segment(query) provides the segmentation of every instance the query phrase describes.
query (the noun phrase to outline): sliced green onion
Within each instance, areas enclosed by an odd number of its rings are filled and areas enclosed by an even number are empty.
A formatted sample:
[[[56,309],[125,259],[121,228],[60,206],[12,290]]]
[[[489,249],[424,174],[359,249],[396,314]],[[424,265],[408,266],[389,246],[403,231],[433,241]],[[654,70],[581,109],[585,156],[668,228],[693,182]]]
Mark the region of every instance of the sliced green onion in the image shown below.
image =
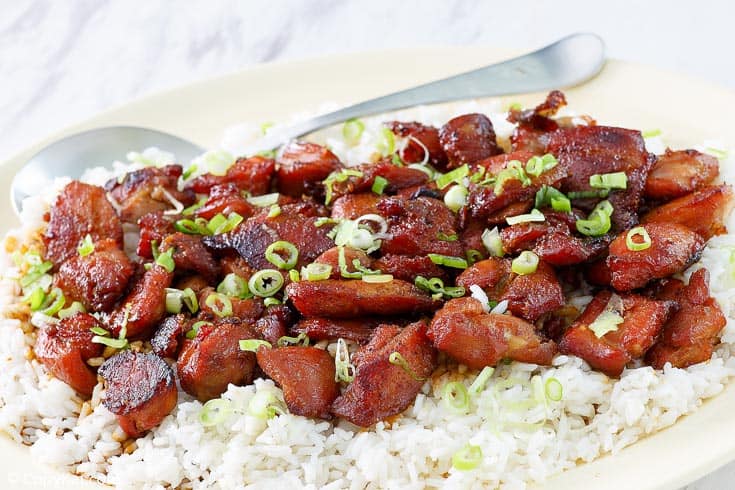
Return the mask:
[[[452,455],[452,467],[460,471],[469,471],[477,468],[482,461],[483,454],[480,446],[472,445],[469,444]]]
[[[728,156],[728,151],[717,148],[711,147],[707,147],[706,149],[705,147],[705,152],[715,157],[719,160],[723,160],[727,158]]]
[[[391,160],[392,164],[398,167],[402,167],[406,165],[405,164],[401,158],[401,157],[398,152],[391,154]]]
[[[304,333],[300,333],[297,337],[283,336],[278,339],[277,344],[280,347],[291,345],[297,345],[301,344],[303,346],[308,346],[310,342],[309,336]]]
[[[475,249],[468,249],[466,252],[466,256],[468,263],[470,266],[479,261],[483,260],[484,258],[483,254],[479,251]]]
[[[505,169],[502,170],[497,174],[494,186],[494,193],[499,196],[503,193],[506,182],[512,180],[516,180],[520,181],[522,186],[526,187],[531,184],[531,180],[526,173],[522,164],[516,160],[509,161]]]
[[[519,256],[512,261],[511,268],[514,273],[521,275],[533,274],[537,269],[539,262],[539,257],[534,252],[528,251],[523,251]]]
[[[370,283],[387,283],[393,281],[393,275],[389,274],[378,274],[376,275],[363,275],[361,278],[363,282]]]
[[[183,171],[182,178],[183,180],[187,180],[197,171],[198,167],[199,166],[193,163],[188,166],[184,172]]]
[[[299,252],[295,245],[287,241],[280,240],[273,243],[267,247],[265,254],[265,258],[272,264],[281,269],[288,270],[293,269],[298,260]]]
[[[352,263],[355,269],[364,275],[379,275],[381,274],[381,270],[373,270],[363,266],[359,259],[353,259]]]
[[[234,273],[229,273],[217,287],[216,292],[232,297],[243,299],[245,299],[252,296],[248,288],[248,285],[245,279]]]
[[[601,338],[609,332],[616,331],[618,330],[618,325],[624,322],[624,318],[622,316],[612,311],[604,311],[587,327],[593,332],[597,338]]]
[[[663,133],[660,129],[650,129],[652,130],[647,130],[642,132],[642,136],[644,139],[659,136]]]
[[[610,230],[611,226],[611,222],[610,218],[613,210],[610,202],[606,200],[600,202],[593,210],[585,220],[576,220],[576,229],[582,234],[589,236],[602,236]]]
[[[177,289],[167,288],[166,291],[166,297],[165,301],[166,309],[167,313],[176,314],[180,313],[183,305],[183,292]]]
[[[272,205],[271,205],[270,209],[267,215],[267,218],[273,218],[278,217],[281,213],[282,212],[281,208],[278,204],[274,204]]]
[[[320,217],[315,220],[314,225],[316,228],[321,227],[325,225],[332,224],[338,224],[339,220],[327,217]]]
[[[233,212],[226,218],[220,213],[213,217],[207,224],[207,228],[211,234],[215,235],[230,232],[245,219],[237,213]]]
[[[204,404],[199,414],[199,419],[201,424],[206,427],[209,427],[218,425],[225,421],[230,414],[233,413],[232,404],[228,399],[216,398],[208,401]]]
[[[33,291],[28,298],[29,303],[31,311],[37,311],[41,309],[44,304],[46,297],[45,291],[40,287],[36,287]]]
[[[294,269],[293,269],[289,271],[289,279],[293,282],[299,282],[300,280],[300,275],[298,270]],[[304,269],[303,266],[302,269]]]
[[[554,187],[543,185],[536,194],[535,199],[535,208],[539,209],[549,205],[556,211],[571,213],[571,203],[568,197]]]
[[[436,183],[439,189],[443,189],[449,185],[453,183],[461,184],[464,178],[469,175],[469,166],[465,164],[444,174],[438,175],[436,178]]]
[[[460,238],[459,237],[456,233],[454,234],[449,235],[444,233],[439,233],[438,232],[437,239],[441,241],[452,242],[456,241]]]
[[[233,315],[233,306],[229,297],[223,294],[217,293],[210,293],[205,300],[206,306],[212,310],[215,315],[221,318],[228,317]]]
[[[511,169],[515,170],[518,180],[520,180],[523,187],[529,186],[532,182],[530,178],[526,172],[524,166],[521,162],[516,160],[513,160],[507,163],[506,169]]]
[[[95,251],[95,247],[90,234],[87,234],[83,240],[77,248],[78,254],[83,257],[85,257]]]
[[[278,299],[274,297],[266,297],[268,298],[264,298],[263,303],[265,307],[268,307],[282,304],[282,302]]]
[[[116,339],[108,337],[95,335],[90,342],[101,344],[118,350],[125,349],[128,345],[128,341],[124,338],[120,339]]]
[[[537,209],[533,209],[530,213],[526,214],[519,215],[507,218],[506,221],[509,225],[514,225],[522,223],[531,222],[544,222],[546,219],[543,213],[542,213]]]
[[[248,414],[254,417],[262,419],[269,419],[274,417],[278,414],[284,414],[285,412],[281,407],[279,401],[273,393],[269,391],[258,391],[249,402],[248,409]]]
[[[615,173],[599,174],[594,174],[589,177],[589,185],[594,188],[603,189],[627,189],[627,175],[623,172],[613,172]]]
[[[262,135],[266,135],[270,128],[274,127],[275,123],[271,121],[269,121],[261,124],[260,128],[261,132]]]
[[[504,255],[503,244],[497,227],[495,227],[491,230],[485,229],[481,237],[483,244],[491,256],[496,257],[503,257]]]
[[[183,219],[179,220],[174,223],[174,230],[187,234],[210,235],[211,233],[207,226],[207,221],[202,218],[196,218],[195,220],[187,219]]]
[[[640,251],[645,250],[651,247],[652,241],[646,229],[642,225],[629,230],[626,235],[626,245],[629,250],[634,251]]]
[[[248,283],[249,290],[255,295],[261,297],[265,297],[272,296],[280,290],[284,283],[283,277],[279,271],[272,269],[264,269],[258,271],[252,275]]]
[[[346,121],[343,126],[342,130],[342,134],[345,141],[349,146],[354,146],[358,145],[360,141],[365,128],[364,124],[361,120],[352,118]]]
[[[552,401],[560,401],[563,396],[563,387],[561,383],[557,378],[551,377],[546,381],[545,386],[545,394],[548,399]]]
[[[355,272],[349,272],[348,267],[346,260],[344,248],[343,246],[338,246],[338,264],[340,271],[340,273],[343,278],[354,279],[358,279],[363,276],[362,272],[357,271]]]
[[[345,341],[340,337],[337,342],[337,346],[335,354],[335,381],[338,382],[343,381],[349,383],[353,381],[355,376],[355,366],[350,361],[350,354]]]
[[[103,328],[98,326],[96,326],[91,328],[90,327],[90,331],[95,334],[101,336],[109,336],[110,332]]]
[[[395,149],[395,137],[393,132],[388,128],[382,127],[376,147],[379,152],[384,156],[394,153]]]
[[[442,393],[442,399],[446,408],[457,414],[465,414],[469,409],[470,398],[467,389],[463,383],[459,382],[450,382],[444,385]]]
[[[251,196],[246,199],[249,203],[259,207],[269,207],[273,205],[278,203],[279,197],[279,193],[271,193],[267,194],[258,196]]]
[[[428,279],[420,275],[415,278],[414,283],[418,288],[433,294],[439,294],[448,298],[458,298],[464,296],[466,292],[464,287],[460,286],[445,286],[443,282],[440,278],[434,278]]]
[[[609,189],[600,189],[602,190],[580,191],[573,191],[567,193],[568,198],[572,200],[579,199],[583,199],[606,198],[609,194]]]
[[[196,294],[192,289],[187,287],[183,291],[183,301],[185,305],[191,313],[195,313],[199,310],[198,300]]]
[[[62,291],[60,288],[54,287],[47,296],[45,303],[47,306],[41,310],[41,313],[48,316],[53,316],[57,313],[64,307],[66,300]]]
[[[389,358],[389,362],[402,368],[404,372],[405,372],[416,381],[423,381],[427,378],[422,378],[417,375],[402,355],[399,352],[395,351],[390,354]]]
[[[332,266],[327,264],[315,263],[310,263],[306,267],[302,267],[300,276],[305,280],[310,281],[319,281],[328,279],[332,273]]]
[[[197,335],[201,327],[205,325],[213,325],[213,323],[208,321],[198,321],[193,324],[191,328],[186,334],[186,338],[190,339],[194,339]]]
[[[484,367],[469,387],[468,391],[471,396],[476,396],[480,394],[489,380],[492,376],[494,372],[494,368],[490,367]]]
[[[364,175],[362,171],[351,169],[342,169],[338,171],[334,171],[322,182],[325,187],[325,204],[329,204],[331,202],[333,195],[333,184],[347,181],[351,177],[361,177]]]
[[[451,187],[444,196],[444,202],[447,207],[454,212],[459,211],[462,207],[466,205],[469,193],[466,187],[458,184]]]
[[[264,346],[267,348],[272,348],[272,345],[268,341],[257,339],[247,339],[245,340],[239,340],[239,346],[240,350],[252,352],[257,352],[260,347]]]
[[[29,268],[25,275],[20,279],[20,285],[24,288],[30,285],[39,279],[48,271],[53,268],[53,264],[49,261],[39,263],[35,264]]]
[[[453,268],[462,269],[466,269],[468,265],[466,258],[449,256],[438,254],[427,254],[431,261],[435,264]]]
[[[426,165],[417,163],[412,164],[408,165],[408,169],[409,168],[421,171],[425,173],[429,178],[433,180],[436,172],[430,167]]]
[[[173,259],[174,248],[169,248],[166,252],[160,253],[155,260],[156,264],[164,268],[167,272],[172,273],[175,268],[175,263]]]
[[[192,205],[186,208],[182,211],[182,215],[186,216],[190,216],[194,214],[196,210],[200,208],[206,203],[208,199],[207,197],[202,197],[199,201]]]
[[[532,156],[527,162],[525,168],[525,172],[529,175],[536,177],[538,177],[542,174],[544,170],[544,166],[542,157],[538,156]]]
[[[371,188],[372,192],[378,195],[382,195],[385,189],[388,184],[388,180],[380,176],[376,176],[373,183]]]
[[[86,313],[86,309],[82,303],[77,301],[75,301],[67,308],[59,310],[58,314],[57,316],[61,319],[73,316],[79,313]]]

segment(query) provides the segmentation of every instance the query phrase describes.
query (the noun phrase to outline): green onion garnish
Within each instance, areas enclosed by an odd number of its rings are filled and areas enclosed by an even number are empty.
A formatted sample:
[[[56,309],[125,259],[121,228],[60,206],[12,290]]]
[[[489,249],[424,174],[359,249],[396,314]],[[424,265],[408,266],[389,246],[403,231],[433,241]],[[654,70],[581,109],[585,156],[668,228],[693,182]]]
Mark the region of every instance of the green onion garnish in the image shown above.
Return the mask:
[[[288,270],[293,269],[298,260],[299,252],[295,245],[287,241],[281,241],[277,241],[268,246],[265,253],[265,258],[272,264],[281,269]]]
[[[78,254],[83,257],[85,257],[95,251],[95,247],[90,234],[87,234],[77,248]]]
[[[589,185],[594,188],[603,189],[627,189],[627,175],[623,172],[614,172],[616,173],[598,174],[594,174],[589,177]]]
[[[278,193],[272,193],[258,196],[251,196],[246,199],[249,203],[259,207],[268,207],[278,203],[279,195]]]
[[[571,213],[571,203],[568,197],[554,187],[543,185],[536,194],[535,199],[535,208],[540,209],[545,206],[551,206],[556,211]]]
[[[382,195],[385,189],[388,184],[388,180],[381,176],[376,176],[373,183],[371,188],[372,192],[378,195]]]
[[[485,229],[481,237],[483,243],[485,247],[491,256],[496,257],[502,257],[504,254],[502,240],[499,234],[498,228],[496,226],[491,230]]]
[[[252,296],[248,288],[248,285],[245,279],[234,273],[229,273],[217,287],[216,291],[219,293],[224,294],[228,296],[242,299],[246,299]]]
[[[91,332],[97,335],[104,336],[109,336],[110,332],[103,328],[98,326],[96,326],[91,328],[90,329]]]
[[[186,168],[182,175],[182,179],[184,180],[188,180],[194,172],[196,172],[199,166],[193,163]]]
[[[328,279],[332,273],[332,266],[327,264],[315,263],[310,263],[306,267],[302,267],[300,275],[304,280],[311,281],[319,281]]]
[[[354,272],[350,272],[347,265],[344,248],[343,246],[338,246],[338,263],[340,271],[341,276],[345,278],[352,279],[358,279],[362,277],[363,273],[359,271]]]
[[[240,350],[252,352],[257,352],[260,347],[264,346],[267,348],[272,348],[272,345],[268,341],[257,339],[247,339],[245,340],[239,340],[239,346]]]
[[[494,368],[490,367],[484,367],[469,387],[468,391],[471,396],[476,396],[480,394],[483,390],[488,381],[492,376],[494,372]]]
[[[645,250],[651,247],[652,241],[646,229],[642,225],[629,230],[626,235],[626,245],[629,250],[634,251],[640,251]]]
[[[325,204],[329,204],[333,197],[333,187],[334,183],[339,183],[347,181],[351,177],[361,177],[364,175],[362,171],[351,169],[342,169],[338,171],[334,171],[322,182],[325,187]]]
[[[182,211],[182,215],[186,216],[190,216],[194,214],[196,210],[197,210],[203,206],[207,201],[207,197],[202,197],[199,201],[192,205],[186,208]]]
[[[116,339],[108,337],[102,336],[94,336],[91,341],[94,343],[98,343],[112,348],[120,350],[125,348],[128,346],[128,342],[126,338],[120,339]]]
[[[86,309],[82,303],[77,301],[75,301],[67,308],[59,310],[58,314],[57,316],[61,319],[73,316],[79,313],[85,313]]]
[[[186,334],[186,338],[189,339],[194,339],[197,335],[201,327],[205,325],[213,325],[213,323],[208,321],[198,321],[193,324],[191,328]]]
[[[300,280],[300,276],[299,271],[295,269],[291,269],[289,272],[289,279],[293,282],[299,282]],[[304,269],[303,266],[302,269]]]
[[[205,300],[206,306],[210,308],[214,314],[221,318],[228,317],[233,315],[233,306],[229,297],[223,294],[217,293],[210,293]]]
[[[716,157],[718,160],[722,160],[727,158],[728,154],[728,151],[717,148],[711,147],[707,147],[706,149],[705,147],[705,152],[711,155]]]
[[[395,150],[395,137],[393,132],[388,128],[382,127],[376,147],[379,152],[384,156],[392,154]]]
[[[563,387],[561,383],[557,378],[551,377],[546,381],[545,386],[545,394],[548,399],[552,401],[560,401],[563,396]]]
[[[182,291],[175,289],[171,288],[167,288],[166,293],[165,305],[166,305],[166,313],[176,314],[180,313],[183,305],[182,295]]]
[[[278,414],[284,414],[285,412],[281,407],[279,401],[273,393],[269,391],[258,391],[249,402],[248,409],[248,414],[254,417],[262,419],[269,419],[274,417]]]
[[[436,183],[439,189],[443,189],[452,183],[461,184],[464,178],[469,175],[469,166],[465,164],[444,174],[441,174],[436,177]]]
[[[452,455],[452,467],[460,471],[468,471],[477,468],[482,461],[483,454],[480,446],[468,444]]]
[[[390,354],[389,358],[389,362],[402,368],[404,372],[405,372],[415,380],[418,381],[423,381],[427,378],[422,378],[417,376],[403,356],[399,352],[395,351]]]
[[[272,205],[271,205],[270,209],[267,215],[267,218],[273,218],[278,217],[281,213],[282,212],[281,208],[278,204],[274,204]]]
[[[642,132],[642,136],[645,140],[645,138],[650,138],[654,137],[659,136],[663,133],[660,129],[653,129],[651,130],[647,130]]]
[[[450,382],[445,384],[442,391],[442,399],[446,408],[457,414],[465,414],[469,409],[470,398],[467,389],[463,383],[459,382]]]
[[[609,231],[611,227],[611,222],[610,218],[614,209],[608,200],[604,200],[597,205],[585,220],[576,220],[576,229],[582,234],[595,237],[603,235]]]
[[[350,361],[350,354],[345,341],[340,337],[337,342],[337,346],[335,354],[335,381],[338,382],[343,381],[349,383],[353,381],[355,376],[355,366]]]
[[[583,199],[606,198],[609,194],[609,189],[600,189],[602,190],[580,191],[573,191],[567,193],[568,198],[572,200],[579,199]]]
[[[511,268],[514,273],[521,275],[533,274],[537,269],[539,262],[539,257],[534,252],[528,251],[523,251],[519,256],[512,261]]]
[[[211,233],[207,225],[208,224],[206,220],[202,218],[196,218],[195,220],[187,219],[183,219],[179,220],[174,223],[174,229],[179,232],[187,234],[210,235]]]
[[[272,296],[280,290],[284,283],[283,277],[279,271],[272,269],[264,269],[258,271],[252,275],[248,282],[248,288],[255,296],[264,297]]]
[[[201,424],[206,427],[216,426],[224,422],[233,411],[231,402],[228,400],[220,398],[216,398],[208,401],[204,404],[199,414],[199,419]]]
[[[44,304],[46,297],[45,291],[40,287],[36,287],[33,291],[29,296],[28,299],[31,311],[37,311],[41,309]]]
[[[30,267],[24,276],[20,280],[20,285],[24,288],[30,285],[39,279],[48,271],[53,268],[53,264],[49,261],[44,261],[46,262],[37,263]]]
[[[428,256],[433,263],[435,264],[453,268],[462,269],[466,269],[468,266],[467,260],[463,258],[430,253]]]
[[[63,293],[61,289],[55,286],[46,297],[44,304],[45,308],[41,310],[41,313],[48,316],[53,316],[57,313],[64,307],[66,300]]]
[[[237,213],[233,212],[226,218],[220,213],[212,218],[207,225],[207,228],[211,234],[215,235],[229,232],[233,230],[236,226],[242,222],[244,218]]]
[[[469,193],[469,192],[465,186],[457,184],[452,186],[446,193],[444,196],[444,203],[451,211],[456,212],[466,205]]]
[[[465,288],[461,286],[445,286],[442,279],[436,277],[429,279],[419,275],[415,279],[414,283],[418,288],[433,294],[439,294],[448,298],[458,298],[465,295]]]
[[[437,239],[441,241],[453,242],[458,240],[459,236],[455,233],[456,234],[446,234],[441,232],[437,234]]]
[[[368,283],[387,283],[393,281],[393,275],[389,274],[376,274],[374,275],[363,275],[361,278],[362,281]]]
[[[159,253],[155,260],[156,264],[164,268],[167,272],[172,273],[175,268],[175,263],[173,258],[174,248],[170,248],[165,252]]]
[[[546,219],[543,213],[542,213],[537,209],[533,209],[530,213],[509,217],[505,221],[510,225],[514,225],[529,222],[544,222]]]
[[[364,123],[358,119],[353,118],[346,121],[343,126],[342,130],[342,134],[345,141],[349,146],[356,146],[360,142],[363,132],[365,128]]]
[[[308,346],[310,341],[309,337],[304,333],[300,333],[297,337],[283,336],[278,339],[277,344],[280,348],[288,345],[297,345],[301,344],[303,346]]]
[[[421,171],[425,173],[429,178],[429,179],[433,180],[435,176],[435,171],[430,167],[426,165],[417,163],[412,164],[408,165],[408,169],[409,168]]]
[[[263,303],[266,308],[268,307],[282,304],[282,302],[278,299],[274,297],[266,297],[268,298],[264,298]]]
[[[623,323],[624,319],[622,316],[612,311],[604,311],[587,327],[593,332],[597,338],[603,337],[606,333],[618,330],[618,325]]]

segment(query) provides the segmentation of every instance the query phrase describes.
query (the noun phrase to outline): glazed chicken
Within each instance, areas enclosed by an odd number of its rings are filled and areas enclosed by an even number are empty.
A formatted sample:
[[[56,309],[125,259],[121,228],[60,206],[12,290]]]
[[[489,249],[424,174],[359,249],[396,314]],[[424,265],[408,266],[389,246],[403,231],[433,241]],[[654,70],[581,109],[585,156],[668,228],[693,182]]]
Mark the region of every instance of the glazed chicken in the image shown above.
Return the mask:
[[[613,377],[636,365],[685,367],[709,360],[727,320],[709,290],[707,270],[686,271],[700,259],[708,239],[726,232],[725,222],[732,206],[733,188],[717,181],[720,166],[714,157],[691,149],[650,154],[639,130],[597,125],[593,119],[555,117],[567,99],[555,90],[536,108],[508,112],[515,129],[509,140],[497,137],[493,121],[483,114],[463,114],[438,127],[407,120],[385,123],[396,144],[351,167],[327,147],[311,142],[293,141],[273,156],[239,157],[229,168],[190,177],[179,164],[135,170],[100,187],[73,181],[62,190],[47,216],[41,251],[58,306],[36,333],[35,357],[52,374],[88,399],[101,379],[104,403],[130,437],[138,437],[157,425],[176,408],[178,387],[203,403],[221,396],[232,385],[249,385],[258,377],[269,377],[282,389],[288,412],[306,417],[344,420],[365,428],[407,410],[440,364],[443,372],[459,363],[475,370],[514,361],[548,366],[558,353],[580,357],[592,368]],[[571,304],[580,291],[593,298],[581,312]]]

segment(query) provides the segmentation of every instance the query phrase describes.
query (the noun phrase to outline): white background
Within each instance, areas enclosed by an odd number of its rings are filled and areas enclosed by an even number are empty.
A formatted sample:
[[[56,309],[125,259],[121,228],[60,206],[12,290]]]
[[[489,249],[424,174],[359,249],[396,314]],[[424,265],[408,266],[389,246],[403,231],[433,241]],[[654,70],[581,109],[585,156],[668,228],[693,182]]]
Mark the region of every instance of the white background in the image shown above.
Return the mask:
[[[360,1],[338,0],[289,1],[268,0],[194,1],[119,0],[0,0],[0,161],[38,139],[66,125],[145,94],[245,68],[256,63],[387,48],[433,45],[491,45],[532,49],[576,30],[596,32],[605,39],[611,57],[651,64],[718,82],[735,89],[735,62],[733,34],[735,3],[730,0],[669,1],[521,0],[490,0]],[[733,487],[735,465],[688,488],[699,490],[723,489]]]

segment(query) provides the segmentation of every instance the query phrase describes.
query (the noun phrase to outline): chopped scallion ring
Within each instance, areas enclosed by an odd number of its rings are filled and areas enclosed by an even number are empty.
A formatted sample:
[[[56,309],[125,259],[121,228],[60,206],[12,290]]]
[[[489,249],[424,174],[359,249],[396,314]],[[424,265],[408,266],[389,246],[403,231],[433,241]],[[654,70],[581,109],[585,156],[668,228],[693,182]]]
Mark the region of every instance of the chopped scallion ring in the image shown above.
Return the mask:
[[[376,176],[373,183],[371,188],[372,192],[378,195],[382,195],[384,191],[388,184],[388,180],[381,176]]]
[[[472,265],[477,262],[483,260],[484,258],[483,254],[479,251],[475,249],[468,249],[466,252],[466,256],[468,264],[468,265]]]
[[[183,290],[183,294],[182,298],[184,305],[188,308],[191,313],[195,313],[199,310],[198,300],[195,292],[190,288],[188,287]]]
[[[623,172],[613,172],[615,173],[599,174],[594,174],[589,177],[589,185],[594,188],[603,189],[627,189],[627,175]]]
[[[176,314],[180,313],[183,305],[183,299],[182,301],[183,292],[177,289],[167,288],[165,303],[167,313]]]
[[[545,387],[545,394],[548,399],[552,401],[560,401],[563,396],[563,387],[561,383],[558,379],[552,377],[546,380]]]
[[[312,263],[302,268],[300,276],[305,280],[310,281],[319,281],[328,279],[332,273],[332,266],[327,264],[316,263]]]
[[[539,209],[545,206],[551,206],[553,210],[567,213],[571,212],[571,203],[568,197],[554,187],[543,185],[536,194],[535,199],[535,208]]]
[[[361,278],[363,282],[370,283],[387,283],[393,281],[393,275],[389,274],[377,274],[375,275],[363,275]]]
[[[511,268],[514,273],[521,275],[533,274],[537,269],[539,262],[539,257],[534,252],[528,251],[523,251],[519,256],[512,261]]]
[[[287,241],[280,240],[273,243],[267,247],[265,254],[265,258],[271,263],[280,269],[289,270],[295,266],[298,260],[299,252],[295,245]]]
[[[27,287],[32,284],[43,276],[48,271],[53,268],[53,264],[49,261],[35,263],[35,264],[30,267],[26,273],[20,280],[20,284],[23,288]]]
[[[490,367],[484,367],[469,387],[468,391],[471,396],[476,396],[480,394],[483,390],[488,381],[492,376],[494,372],[494,368]]]
[[[650,129],[652,130],[647,130],[642,132],[642,136],[645,140],[647,138],[651,138],[662,135],[662,131],[659,129]]]
[[[46,294],[43,288],[37,286],[33,291],[28,297],[28,301],[30,306],[31,311],[37,311],[41,309],[44,303],[46,298]]]
[[[208,401],[204,404],[199,414],[199,419],[201,424],[206,427],[209,427],[218,425],[225,421],[230,414],[233,413],[232,404],[228,399],[216,398]]]
[[[394,350],[389,356],[389,362],[394,365],[401,367],[410,377],[417,381],[423,381],[427,378],[422,378],[417,375],[413,370],[404,357],[398,352]]]
[[[434,254],[432,253],[427,255],[434,264],[435,264],[453,268],[462,269],[466,269],[468,266],[467,260],[465,258],[449,256],[438,254]]]
[[[85,257],[95,251],[95,247],[90,234],[87,234],[77,248],[78,254],[83,257]]]
[[[186,334],[186,338],[190,339],[194,339],[197,335],[201,327],[205,325],[210,325],[210,326],[214,325],[211,322],[207,321],[198,321],[193,324],[191,328]]]
[[[200,208],[207,202],[207,198],[203,196],[199,201],[192,205],[186,208],[182,211],[182,215],[185,216],[190,216],[194,214],[196,210]]]
[[[293,282],[299,282],[300,280],[300,275],[298,270],[294,269],[293,269],[289,271],[289,279]],[[304,269],[303,266],[302,269]]]
[[[284,283],[283,277],[279,271],[272,269],[264,269],[258,271],[252,276],[248,282],[249,289],[255,296],[264,297],[272,296],[280,290]]]
[[[187,219],[183,219],[179,220],[174,223],[174,230],[187,234],[211,235],[211,233],[207,226],[207,221],[202,218],[196,218],[195,220]]]
[[[279,193],[271,193],[267,194],[258,196],[251,196],[246,199],[249,203],[259,207],[269,207],[273,205],[278,203],[279,197]]]
[[[442,391],[442,399],[446,408],[457,414],[465,414],[469,409],[470,398],[467,389],[463,383],[459,382],[450,382],[445,384]]]
[[[215,235],[230,232],[245,219],[237,213],[233,212],[226,218],[222,214],[218,214],[215,216],[208,222],[207,227],[211,234]]]
[[[205,300],[206,306],[216,315],[221,318],[228,317],[233,315],[233,306],[229,297],[223,294],[217,293],[210,293]]]
[[[435,171],[430,167],[426,165],[417,163],[412,164],[408,165],[408,169],[409,168],[421,171],[425,173],[429,178],[429,179],[433,180],[435,176]]]
[[[497,227],[495,227],[491,230],[485,229],[481,237],[483,244],[491,256],[496,257],[503,257],[504,255],[503,244]]]
[[[343,126],[342,131],[343,138],[349,146],[355,146],[359,144],[363,133],[365,128],[364,124],[361,120],[352,118],[346,121]]]
[[[629,230],[626,235],[626,245],[629,250],[634,251],[640,251],[645,250],[651,247],[652,241],[646,229],[642,225]]]
[[[186,169],[183,173],[182,178],[184,181],[189,179],[198,169],[198,165],[191,163]]]
[[[274,417],[278,414],[283,414],[285,413],[284,409],[280,406],[280,402],[272,392],[268,391],[258,391],[251,399],[248,406],[248,414],[254,417],[262,419],[269,419]]]
[[[452,455],[452,467],[460,471],[469,471],[478,467],[482,461],[483,454],[480,446],[472,445],[469,444]]]
[[[155,260],[156,264],[164,268],[167,272],[172,273],[175,268],[175,263],[173,258],[174,248],[170,248],[166,252],[160,253]]]
[[[335,354],[335,381],[338,382],[343,381],[349,383],[353,381],[355,376],[355,366],[350,361],[350,354],[346,342],[340,337],[337,342],[337,346]]]
[[[243,299],[245,299],[252,296],[248,288],[248,285],[245,279],[234,273],[229,273],[217,287],[216,292],[232,297]]]
[[[105,329],[101,327],[96,326],[91,328],[90,327],[90,331],[95,334],[101,336],[109,336],[110,332]]]
[[[435,181],[439,189],[443,189],[452,183],[461,184],[464,178],[469,175],[469,166],[465,164],[444,174],[438,174]]]
[[[92,339],[91,342],[100,344],[116,349],[120,350],[124,349],[128,346],[128,342],[126,338],[120,339],[116,339],[108,337],[95,335]]]
[[[301,344],[303,346],[308,346],[310,341],[309,337],[304,333],[300,333],[297,337],[283,336],[278,339],[277,344],[280,347],[291,345],[297,345]]]
[[[376,147],[379,152],[384,156],[394,153],[395,149],[395,135],[390,129],[386,127],[382,127]]]
[[[67,308],[59,310],[57,316],[61,319],[73,316],[79,313],[86,313],[86,309],[82,303],[77,301],[75,301]]]
[[[573,191],[567,193],[567,197],[572,200],[579,199],[587,199],[604,198],[608,197],[609,193],[609,189],[601,189],[594,191]]]
[[[452,212],[458,212],[462,207],[466,205],[469,193],[469,192],[465,186],[458,184],[452,186],[446,193],[444,196],[444,203]]]
[[[266,308],[268,307],[282,304],[282,302],[278,299],[274,297],[268,297],[263,300],[263,303]]]
[[[338,264],[340,271],[340,273],[343,278],[354,279],[358,279],[362,277],[363,273],[359,271],[353,272],[349,272],[344,249],[344,246],[338,246]]]
[[[507,225],[512,225],[529,222],[544,222],[546,219],[545,215],[537,209],[533,209],[530,213],[526,214],[519,215],[506,218]]]
[[[612,311],[604,311],[587,327],[593,332],[597,338],[601,338],[609,332],[616,331],[618,330],[618,325],[623,323],[624,319],[622,316]]]
[[[270,209],[267,215],[268,218],[273,218],[278,217],[281,213],[282,212],[281,208],[278,204],[274,204],[272,205],[271,205]]]
[[[458,298],[464,296],[466,292],[464,287],[460,286],[445,286],[442,280],[436,277],[429,279],[419,275],[415,279],[414,283],[418,288],[433,294],[439,294],[448,298]]]
[[[49,316],[53,316],[57,313],[64,307],[66,300],[63,293],[61,289],[55,286],[46,297],[45,303],[46,307],[40,311],[43,314]]]
[[[611,222],[610,218],[613,211],[612,205],[606,199],[598,204],[589,215],[587,219],[576,221],[576,229],[582,234],[595,237],[603,235],[609,231],[611,227]]]
[[[452,234],[439,233],[436,238],[441,241],[453,242],[458,240],[460,238],[459,237],[456,233]]]
[[[252,352],[257,352],[260,347],[272,348],[272,345],[268,341],[257,339],[247,339],[245,340],[239,340],[239,346],[240,350]]]

